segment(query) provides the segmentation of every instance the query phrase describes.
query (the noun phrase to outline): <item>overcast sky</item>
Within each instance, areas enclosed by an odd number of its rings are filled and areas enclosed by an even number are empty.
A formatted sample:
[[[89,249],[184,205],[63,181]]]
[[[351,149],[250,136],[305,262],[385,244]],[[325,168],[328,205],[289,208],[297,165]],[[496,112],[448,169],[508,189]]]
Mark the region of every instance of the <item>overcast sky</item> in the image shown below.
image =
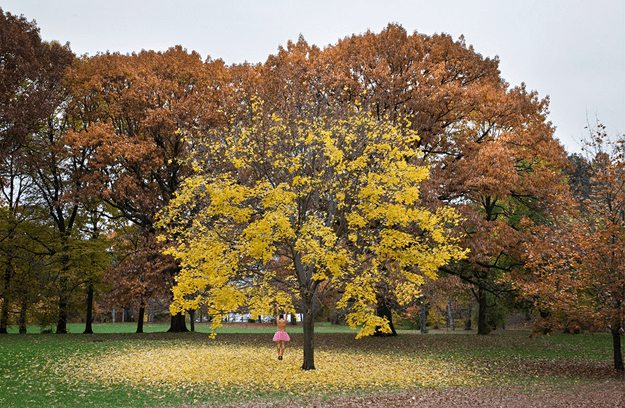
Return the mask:
[[[579,151],[578,141],[587,135],[584,126],[597,118],[606,125],[612,137],[625,133],[625,0],[436,0],[375,0],[353,1],[331,0],[306,1],[286,0],[223,0],[219,1],[181,0],[0,0],[3,11],[36,20],[43,39],[69,43],[74,53],[94,55],[106,51],[128,53],[144,49],[161,50],[177,45],[215,59],[222,58],[226,63],[263,62],[281,46],[302,34],[308,42],[323,47],[349,35],[372,31],[378,33],[390,22],[401,24],[409,33],[416,31],[426,34],[447,33],[456,39],[461,35],[484,57],[499,56],[501,76],[513,86],[525,82],[528,89],[537,91],[541,97],[550,96],[550,119],[556,127],[556,136],[570,152]]]

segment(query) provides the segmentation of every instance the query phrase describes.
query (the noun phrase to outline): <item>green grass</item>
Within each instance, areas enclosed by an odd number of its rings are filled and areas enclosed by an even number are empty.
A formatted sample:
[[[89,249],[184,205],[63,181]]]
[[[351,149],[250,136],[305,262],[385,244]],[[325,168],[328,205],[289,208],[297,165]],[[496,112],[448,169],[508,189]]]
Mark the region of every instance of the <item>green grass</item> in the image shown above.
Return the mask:
[[[215,333],[275,333],[275,325],[250,323],[225,323],[222,327],[217,329]],[[92,329],[95,334],[113,334],[136,333],[138,323],[132,322],[130,323],[96,323],[92,324]],[[352,331],[347,325],[334,325],[324,322],[319,322],[315,324],[315,331],[321,333],[345,333]],[[143,329],[144,333],[160,333],[167,332],[170,326],[165,323],[145,323]],[[66,326],[69,334],[82,334],[85,329],[85,323],[70,323]],[[211,323],[195,323],[195,331],[199,333],[211,333]],[[303,329],[301,324],[295,326],[287,325],[287,331],[291,333],[303,333]],[[40,334],[42,329],[38,326],[27,326],[27,334]],[[11,334],[18,334],[18,326],[10,326],[7,331]],[[187,321],[187,328],[190,329],[190,325]]]
[[[119,353],[139,347],[149,347],[167,350],[168,344],[210,347],[214,340],[208,339],[209,326],[196,324],[196,333],[164,333],[169,325],[145,325],[145,334],[135,334],[135,323],[113,324],[94,325],[94,335],[81,335],[84,325],[69,325],[69,335],[44,334],[10,335],[0,336],[0,406],[15,407],[56,406],[104,406],[108,407],[179,406],[207,403],[218,405],[227,401],[243,401],[249,399],[280,399],[290,396],[279,390],[251,390],[228,387],[217,390],[195,385],[190,387],[118,382],[113,384],[91,382],[68,375],[68,362],[77,361],[84,356],[95,360],[112,352]],[[560,384],[570,388],[579,382],[603,381],[607,378],[623,381],[611,368],[611,337],[605,333],[573,335],[560,334],[530,338],[527,331],[497,331],[488,336],[480,336],[462,331],[422,335],[411,331],[400,331],[399,337],[354,339],[354,334],[347,327],[317,324],[315,342],[317,350],[341,353],[371,353],[392,359],[398,356],[429,356],[433,359],[459,365],[469,363],[493,380],[492,385],[504,380],[506,385],[545,384]],[[221,345],[250,346],[266,349],[272,347],[271,333],[276,329],[250,324],[225,326],[215,340]],[[293,335],[289,350],[301,349],[301,326],[287,328]],[[363,389],[356,387],[346,393],[357,395],[385,392],[378,389]],[[329,393],[302,397],[330,398],[337,394]]]

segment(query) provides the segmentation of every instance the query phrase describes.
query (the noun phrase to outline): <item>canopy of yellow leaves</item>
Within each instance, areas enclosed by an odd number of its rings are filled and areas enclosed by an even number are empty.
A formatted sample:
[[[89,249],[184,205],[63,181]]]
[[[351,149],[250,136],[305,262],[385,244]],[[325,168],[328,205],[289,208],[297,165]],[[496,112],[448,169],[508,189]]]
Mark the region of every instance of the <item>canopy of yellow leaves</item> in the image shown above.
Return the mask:
[[[378,118],[357,108],[327,116],[307,114],[291,116],[265,112],[261,100],[254,100],[249,113],[252,119],[245,122],[233,122],[231,126],[195,143],[204,147],[191,160],[196,173],[184,181],[178,195],[161,214],[161,224],[166,230],[165,236],[177,244],[167,251],[180,261],[181,269],[174,291],[173,314],[207,303],[216,328],[225,314],[243,307],[251,308],[252,316],[273,314],[272,303],[287,305],[297,302],[304,313],[332,289],[341,289],[343,296],[338,306],[350,306],[349,325],[362,327],[360,335],[371,335],[377,326],[387,327],[387,321],[375,315],[375,287],[383,281],[396,290],[400,303],[417,297],[425,275],[435,278],[439,266],[464,257],[466,253],[452,236],[451,230],[459,218],[451,207],[432,212],[419,205],[419,184],[428,177],[429,168],[415,163],[421,152],[411,146],[419,139],[414,131]]]

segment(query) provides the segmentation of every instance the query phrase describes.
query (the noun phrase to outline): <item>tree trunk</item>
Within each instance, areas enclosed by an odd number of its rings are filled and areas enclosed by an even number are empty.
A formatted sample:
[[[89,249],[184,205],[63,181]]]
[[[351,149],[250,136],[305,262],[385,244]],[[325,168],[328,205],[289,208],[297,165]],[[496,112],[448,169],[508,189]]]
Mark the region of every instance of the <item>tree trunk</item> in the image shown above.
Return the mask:
[[[61,277],[59,280],[59,313],[56,331],[57,334],[67,334],[67,326],[68,312],[69,296],[67,292],[68,279],[65,277]],[[64,271],[60,272],[63,276]]]
[[[93,303],[94,291],[93,284],[90,282],[87,289],[87,300],[86,321],[86,325],[83,334],[93,334],[92,326],[93,312]]]
[[[382,296],[378,295],[377,316],[381,317],[385,317],[388,321],[389,327],[391,331],[390,333],[386,333],[381,331],[381,327],[377,326],[375,331],[374,336],[384,337],[397,336],[397,333],[394,327],[392,319],[392,310],[388,306],[384,297]]]
[[[8,294],[8,290],[11,278],[11,269],[10,264],[7,264],[5,270],[5,275],[3,284],[4,286],[4,292],[2,298],[0,313],[0,334],[8,334],[8,324],[9,316],[10,300]]]
[[[69,313],[68,309],[70,300],[69,285],[70,261],[68,243],[69,234],[66,232],[62,232],[62,246],[63,250],[61,254],[61,266],[59,280],[59,313],[56,331],[57,334],[67,334],[67,322]]]
[[[611,332],[613,341],[613,346],[614,368],[617,370],[625,370],[621,345],[621,341],[620,326],[619,324],[612,326]]]
[[[26,319],[28,303],[27,297],[24,293],[24,295],[21,302],[19,314],[18,318],[19,334],[27,334],[27,330]]]
[[[464,330],[472,330],[472,307],[471,302],[470,300],[468,307],[468,314],[464,324]]]
[[[139,308],[139,314],[137,322],[137,328],[136,333],[143,333],[144,320],[145,312],[145,308],[142,304]]]
[[[487,309],[488,305],[487,304],[488,300],[486,295],[486,291],[485,291],[480,287],[478,290],[478,330],[477,335],[485,335],[489,334],[491,330],[487,322]]]
[[[189,312],[190,320],[190,330],[191,332],[195,332],[195,309],[191,309],[187,312]]]
[[[291,315],[291,319],[290,323],[291,325],[296,326],[297,324],[297,319],[296,314],[292,313]]]
[[[187,327],[186,328],[185,315],[184,313],[179,313],[179,314],[171,316],[171,322],[170,327],[167,332],[187,332],[189,331]]]
[[[0,312],[0,334],[7,334],[8,332],[8,328],[9,306],[9,301],[8,296],[5,295],[2,299],[2,304]]]
[[[448,300],[447,309],[449,321],[449,327],[451,331],[455,331],[455,324],[453,315],[452,304],[451,300]]]
[[[422,334],[426,334],[427,332],[426,328],[427,320],[427,310],[425,298],[422,298],[421,302],[420,315],[420,333]]]
[[[304,354],[304,359],[303,364],[301,368],[304,370],[315,370],[314,359],[314,315],[312,310],[309,309],[304,312],[303,317],[303,332],[304,340],[303,344]]]
[[[132,307],[124,307],[123,310],[123,321],[126,322],[133,322],[134,320],[134,308]]]

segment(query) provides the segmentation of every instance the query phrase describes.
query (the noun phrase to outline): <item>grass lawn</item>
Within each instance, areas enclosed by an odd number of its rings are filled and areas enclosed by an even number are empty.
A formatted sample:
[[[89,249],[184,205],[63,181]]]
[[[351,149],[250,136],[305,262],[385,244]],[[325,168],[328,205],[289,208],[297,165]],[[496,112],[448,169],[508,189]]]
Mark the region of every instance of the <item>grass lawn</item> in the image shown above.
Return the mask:
[[[70,325],[68,335],[38,334],[0,336],[0,406],[102,406],[117,407],[222,405],[226,402],[296,398],[300,401],[331,398],[342,395],[373,395],[419,389],[444,389],[450,387],[469,387],[473,388],[499,386],[532,387],[544,385],[568,388],[605,380],[625,383],[622,374],[611,369],[611,337],[606,334],[557,335],[530,338],[527,331],[497,331],[487,336],[476,336],[474,332],[434,332],[424,335],[403,329],[395,338],[367,338],[355,340],[355,334],[344,326],[317,325],[315,337],[316,370],[309,372],[300,371],[302,339],[301,326],[287,328],[292,337],[283,361],[277,361],[275,349],[271,339],[274,327],[249,324],[229,325],[220,330],[216,339],[210,339],[208,326],[196,325],[196,333],[164,333],[168,325],[145,325],[145,334],[135,334],[136,324],[115,324],[94,325],[94,335],[82,335],[83,325]]]
[[[264,324],[252,323],[225,323],[222,327],[216,330],[216,333],[275,333],[275,324],[262,323]],[[129,323],[96,323],[92,324],[92,329],[95,334],[111,334],[136,333],[137,327],[136,321]],[[339,332],[346,333],[351,331],[347,325],[334,325],[324,322],[315,323],[315,332],[324,333],[330,333]],[[161,333],[165,332],[170,328],[169,324],[163,323],[145,323],[143,329],[144,333]],[[69,334],[80,334],[84,332],[85,328],[85,323],[70,323],[66,326]],[[211,333],[211,323],[195,323],[195,331],[199,333]],[[303,333],[303,329],[301,323],[295,326],[287,325],[287,331],[291,333]],[[42,331],[39,326],[30,326],[26,328],[28,334],[38,334]],[[10,326],[8,330],[9,334],[18,334],[18,326]],[[189,321],[186,326],[190,328]],[[403,332],[413,332],[409,330]]]

